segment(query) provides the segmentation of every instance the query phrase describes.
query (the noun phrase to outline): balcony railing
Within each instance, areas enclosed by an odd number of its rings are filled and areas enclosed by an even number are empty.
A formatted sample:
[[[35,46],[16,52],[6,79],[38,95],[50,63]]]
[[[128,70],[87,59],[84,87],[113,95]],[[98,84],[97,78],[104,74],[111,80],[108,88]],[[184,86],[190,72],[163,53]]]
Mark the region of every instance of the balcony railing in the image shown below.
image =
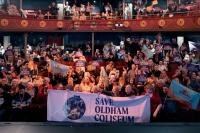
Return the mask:
[[[183,11],[175,12],[157,13],[150,13],[143,15],[134,15],[130,18],[128,19],[124,19],[124,17],[123,16],[115,15],[110,16],[106,17],[105,17],[100,14],[93,14],[89,16],[79,16],[67,15],[69,16],[64,15],[62,19],[63,20],[83,20],[81,21],[87,20],[135,20],[139,19],[156,18],[171,18],[175,16],[199,16],[200,12],[200,8],[199,10],[191,11]],[[41,16],[39,17],[36,12],[30,12],[32,13],[28,13],[25,15],[18,16],[5,14],[0,14],[0,18],[6,17],[8,18],[12,17],[11,18],[15,17],[18,18],[22,18],[27,19],[25,18],[32,19],[43,19],[47,20],[58,19],[58,15],[50,15],[46,14],[41,17]]]

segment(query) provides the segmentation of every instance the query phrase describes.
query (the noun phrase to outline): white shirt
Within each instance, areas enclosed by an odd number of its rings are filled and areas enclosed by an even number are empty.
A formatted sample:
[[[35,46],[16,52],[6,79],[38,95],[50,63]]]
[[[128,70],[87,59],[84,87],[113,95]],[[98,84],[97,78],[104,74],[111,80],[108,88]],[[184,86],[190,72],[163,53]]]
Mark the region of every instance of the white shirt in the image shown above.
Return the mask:
[[[66,5],[65,8],[65,10],[71,12],[71,7],[68,5]]]

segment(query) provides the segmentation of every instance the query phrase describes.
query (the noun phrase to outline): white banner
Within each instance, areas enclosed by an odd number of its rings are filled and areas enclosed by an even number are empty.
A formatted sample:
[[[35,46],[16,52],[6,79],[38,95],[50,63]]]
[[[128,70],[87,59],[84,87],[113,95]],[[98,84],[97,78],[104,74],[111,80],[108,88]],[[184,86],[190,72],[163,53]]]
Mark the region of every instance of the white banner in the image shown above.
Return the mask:
[[[68,91],[62,91],[52,90],[48,92],[47,115],[47,120],[50,121],[65,122],[88,123],[108,123],[106,122],[113,123],[131,123],[135,122],[136,123],[140,123],[149,122],[150,120],[150,97],[148,96],[125,97],[113,97],[102,95],[103,94],[80,93]]]

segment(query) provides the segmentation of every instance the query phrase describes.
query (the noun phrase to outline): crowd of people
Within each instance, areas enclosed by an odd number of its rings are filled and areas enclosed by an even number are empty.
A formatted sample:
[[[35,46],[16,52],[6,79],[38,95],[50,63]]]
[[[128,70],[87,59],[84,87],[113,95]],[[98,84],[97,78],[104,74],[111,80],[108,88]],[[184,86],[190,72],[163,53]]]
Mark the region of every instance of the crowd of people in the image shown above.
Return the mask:
[[[183,13],[188,13],[188,11],[191,11],[198,10],[198,3],[193,2],[191,3],[187,3],[187,2],[179,4],[176,2],[168,3],[167,7],[165,8],[158,6],[158,2],[154,3],[147,4],[147,1],[139,0],[135,1],[126,3],[120,2],[118,7],[113,7],[109,2],[107,3],[100,3],[103,5],[98,5],[94,3],[87,2],[87,4],[83,4],[83,3],[79,5],[76,3],[72,3],[68,1],[65,2],[64,7],[64,19],[80,20],[95,19],[101,19],[105,20],[110,19],[137,19],[145,17],[151,15],[155,15],[162,16],[169,15],[171,18],[176,12]],[[58,17],[58,11],[59,9],[56,2],[53,2],[49,5],[47,10],[39,10],[32,13],[31,14],[34,18],[43,19],[57,19]],[[20,16],[20,13],[22,17],[26,18],[30,15],[28,11],[29,10],[21,10],[23,9],[17,10],[17,9],[15,5],[10,5],[7,7],[7,11],[9,15],[13,15]],[[5,14],[5,11],[1,11],[0,9],[0,14],[4,12]]]
[[[191,64],[196,64],[199,68],[200,58],[199,50],[190,51],[187,44],[185,43],[179,48],[176,42],[164,44],[164,41],[152,41],[148,39],[141,38],[141,39],[128,38],[125,42],[121,42],[119,48],[112,43],[104,44],[106,45],[102,49],[96,49],[94,58],[90,59],[87,57],[91,57],[92,52],[89,44],[83,49],[79,49],[73,52],[63,50],[54,46],[47,45],[34,47],[28,47],[25,52],[19,49],[12,48],[11,46],[1,53],[0,69],[0,121],[46,121],[47,99],[48,90],[64,90],[87,93],[98,93],[116,97],[127,97],[145,95],[149,95],[151,98],[151,122],[158,121],[199,121],[199,111],[190,110],[188,106],[174,99],[168,95],[169,87],[172,80],[174,80],[183,85],[197,92],[200,92],[200,72],[198,67],[197,70],[187,68]],[[64,74],[53,73],[49,68],[49,62],[52,60],[69,66],[68,73]]]

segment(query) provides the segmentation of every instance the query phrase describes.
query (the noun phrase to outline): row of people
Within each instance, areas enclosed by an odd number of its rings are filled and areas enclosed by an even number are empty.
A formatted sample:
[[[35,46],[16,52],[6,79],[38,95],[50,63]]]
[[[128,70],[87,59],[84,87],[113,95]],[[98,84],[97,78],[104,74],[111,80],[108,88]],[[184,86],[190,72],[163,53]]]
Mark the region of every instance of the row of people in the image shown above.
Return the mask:
[[[146,2],[139,1],[135,1],[132,3],[120,3],[118,8],[115,11],[110,3],[105,4],[101,4],[102,8],[98,7],[94,5],[89,2],[88,1],[86,5],[80,3],[80,6],[75,5],[77,4],[72,4],[67,1],[66,2],[64,6],[64,14],[65,18],[70,19],[78,19],[85,20],[85,18],[89,19],[96,18],[102,18],[104,19],[108,17],[109,18],[116,18],[114,17],[119,18],[127,19],[138,18],[150,15],[155,14],[162,16],[164,16],[169,13],[169,16],[174,16],[172,15],[176,12],[180,12],[182,13],[193,10],[198,9],[198,3],[186,4],[182,4],[179,6],[177,6],[177,3],[169,3],[167,8],[165,9],[164,9],[160,7],[156,5],[158,4],[152,4],[148,7]],[[49,8],[45,11],[39,10],[33,14],[32,15],[37,18],[43,19],[44,18],[51,19],[49,18],[54,19],[58,18],[58,12],[59,8],[58,8],[56,3],[52,2],[48,7]],[[11,4],[8,8],[8,13],[11,15],[15,15],[19,16],[21,11],[22,18],[23,17],[28,18],[26,17],[30,14],[25,10],[20,9],[20,11],[17,10],[16,6],[12,5]]]

